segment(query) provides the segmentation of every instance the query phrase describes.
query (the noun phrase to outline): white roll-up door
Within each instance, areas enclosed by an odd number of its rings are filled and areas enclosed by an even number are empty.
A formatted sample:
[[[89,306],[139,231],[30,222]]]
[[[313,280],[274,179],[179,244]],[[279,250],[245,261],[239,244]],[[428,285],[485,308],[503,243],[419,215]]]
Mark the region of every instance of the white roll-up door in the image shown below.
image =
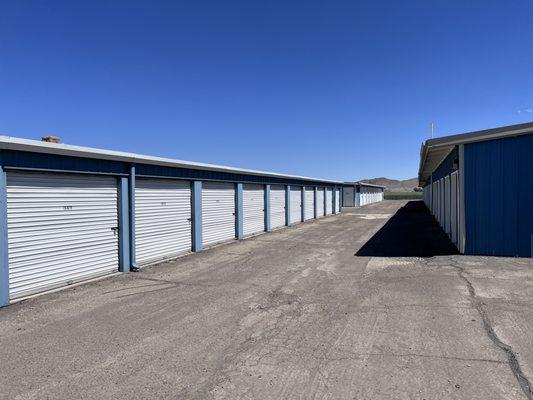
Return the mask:
[[[451,236],[451,221],[450,216],[451,204],[450,181],[450,177],[449,175],[444,178],[444,187],[445,197],[444,201],[445,207],[445,214],[444,229],[446,233],[450,236]]]
[[[317,188],[317,217],[319,218],[324,216],[325,214],[325,207],[324,209],[325,203],[324,188]]]
[[[333,200],[333,193],[331,188],[327,188],[326,195],[326,214],[328,215],[332,214]]]
[[[444,178],[439,179],[440,189],[440,225],[444,230],[444,225],[445,221],[444,217],[445,211],[445,204],[444,200],[446,197],[445,198],[444,187]]]
[[[8,245],[10,298],[13,299],[112,273],[118,270],[118,223],[117,180],[113,177],[82,175],[7,172]]]
[[[452,173],[450,178],[451,182],[451,211],[450,209],[451,217],[451,239],[454,244],[458,243],[457,239],[458,225],[458,195],[457,197],[458,191],[458,172]]]
[[[202,182],[202,229],[203,245],[205,246],[233,239],[235,238],[235,185],[232,183]]]
[[[314,188],[305,188],[305,194],[306,198],[305,203],[305,220],[313,219],[314,217],[314,209],[315,205],[314,198]]]
[[[285,225],[286,215],[285,216],[286,211],[285,204],[286,200],[285,187],[283,186],[271,186],[270,193],[270,217],[271,229],[279,228]]]
[[[264,202],[264,187],[261,185],[245,184],[243,187],[243,235],[249,235],[257,233],[264,232],[265,225]]]
[[[336,204],[336,212],[340,212],[341,211],[340,198],[340,189],[336,189],[336,200],[335,198]]]
[[[187,181],[160,179],[148,179],[138,178],[136,182],[135,199],[135,226],[136,230],[135,237],[136,260],[139,265],[146,265],[160,260],[167,259],[191,250],[192,242],[191,203],[191,184]]]
[[[301,187],[296,187],[290,186],[290,223],[292,224],[301,222],[301,211],[302,213],[301,205],[302,207],[301,200]]]
[[[354,187],[349,187],[347,186],[343,188],[343,206],[346,207],[354,207],[355,205],[355,191]]]
[[[431,185],[431,194],[433,197],[431,201],[431,212],[435,218],[436,214],[437,216],[438,200],[438,193],[437,182],[433,182]]]

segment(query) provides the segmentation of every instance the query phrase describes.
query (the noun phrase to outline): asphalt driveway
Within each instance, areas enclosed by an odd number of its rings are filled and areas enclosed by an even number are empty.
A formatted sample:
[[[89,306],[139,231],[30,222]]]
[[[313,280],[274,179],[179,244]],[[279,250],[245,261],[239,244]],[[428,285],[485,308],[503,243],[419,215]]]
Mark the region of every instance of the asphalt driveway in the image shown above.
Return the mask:
[[[419,203],[387,201],[316,221],[186,256],[172,262],[35,298],[0,309],[0,399],[11,399],[473,399],[533,399],[529,385],[533,380],[533,266],[531,260],[459,256]]]

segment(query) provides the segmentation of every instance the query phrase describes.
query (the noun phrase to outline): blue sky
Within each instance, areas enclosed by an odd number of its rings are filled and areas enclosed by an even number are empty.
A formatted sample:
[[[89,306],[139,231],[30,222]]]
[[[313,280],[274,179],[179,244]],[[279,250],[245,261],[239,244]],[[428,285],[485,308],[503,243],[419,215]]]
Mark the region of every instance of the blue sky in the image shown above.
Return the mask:
[[[0,5],[0,134],[38,139],[45,134],[59,135],[64,142],[203,162],[345,180],[383,176],[400,179],[416,176],[420,143],[429,136],[429,123],[435,122],[436,136],[506,125],[533,120],[533,1],[352,1],[227,1],[121,2],[4,1]]]

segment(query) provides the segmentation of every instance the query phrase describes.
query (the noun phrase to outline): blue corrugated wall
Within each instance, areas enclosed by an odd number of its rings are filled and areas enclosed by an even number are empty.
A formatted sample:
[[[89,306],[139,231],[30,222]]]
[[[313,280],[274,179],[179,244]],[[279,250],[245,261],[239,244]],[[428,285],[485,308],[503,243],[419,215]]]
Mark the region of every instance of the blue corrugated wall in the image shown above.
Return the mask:
[[[533,242],[533,134],[464,145],[464,178],[465,196],[466,254],[531,257]]]

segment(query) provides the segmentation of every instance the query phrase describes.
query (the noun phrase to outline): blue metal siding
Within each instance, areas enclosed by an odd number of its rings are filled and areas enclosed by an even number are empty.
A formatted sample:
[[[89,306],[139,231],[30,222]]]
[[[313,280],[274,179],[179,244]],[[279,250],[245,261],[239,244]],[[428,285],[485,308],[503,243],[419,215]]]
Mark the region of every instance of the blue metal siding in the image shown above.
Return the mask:
[[[182,179],[201,180],[214,180],[235,182],[263,184],[283,184],[307,186],[311,186],[320,182],[312,182],[295,179],[261,176],[214,171],[200,170],[184,168],[170,167],[142,164],[137,164],[137,176],[160,177],[169,177]]]
[[[48,154],[27,152],[4,149],[0,151],[2,164],[7,169],[21,169],[47,171],[84,173],[130,175],[130,162],[125,162]],[[248,174],[232,173],[185,168],[170,167],[146,164],[136,164],[136,175],[144,177],[158,177],[175,178],[189,180],[213,180],[248,183],[267,184],[278,184],[305,185],[309,186],[316,185],[323,185],[324,183],[287,178],[260,176]],[[333,188],[333,184],[327,187]]]
[[[40,153],[25,152],[12,150],[1,150],[2,165],[7,169],[12,168],[35,170],[75,172],[101,174],[114,174],[129,175],[129,163],[107,160],[102,160]]]
[[[465,163],[464,170],[465,202],[466,254],[532,257],[533,217],[533,134],[464,145]]]

